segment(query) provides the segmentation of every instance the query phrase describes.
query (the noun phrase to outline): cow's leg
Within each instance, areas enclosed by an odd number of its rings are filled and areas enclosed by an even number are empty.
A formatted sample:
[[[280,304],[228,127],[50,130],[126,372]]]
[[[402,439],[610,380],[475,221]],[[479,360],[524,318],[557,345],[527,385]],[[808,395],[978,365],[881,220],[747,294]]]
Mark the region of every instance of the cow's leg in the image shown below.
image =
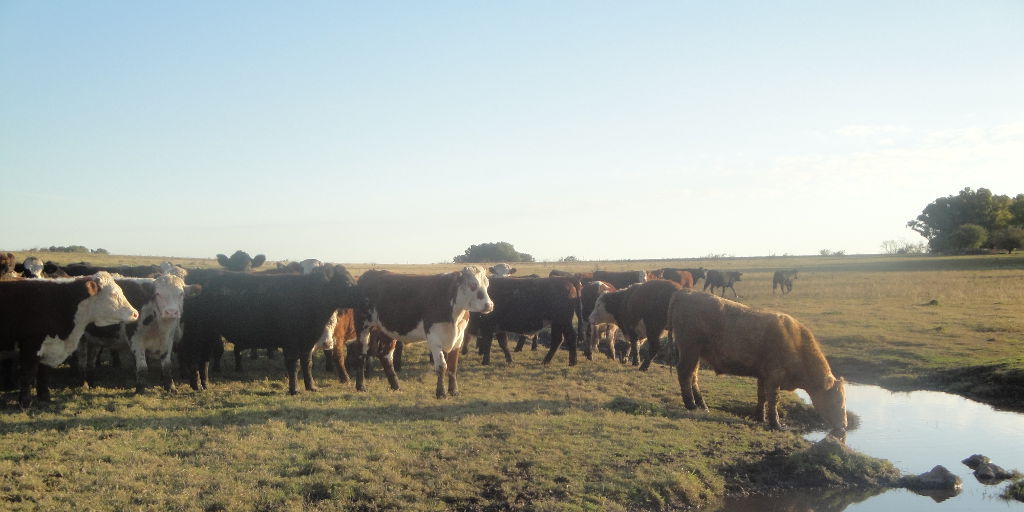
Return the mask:
[[[173,379],[173,365],[172,350],[166,350],[160,359],[161,363],[161,383],[164,389],[169,392],[174,391],[175,387]]]
[[[767,401],[765,409],[768,417],[769,428],[776,430],[781,430],[784,428],[780,420],[778,410],[778,398],[779,386],[773,382],[765,383],[765,397]]]
[[[481,358],[481,364],[486,365],[490,365],[490,351],[492,343],[492,338],[495,334],[500,337],[505,333],[498,331],[500,332],[495,333],[489,330],[482,330],[480,335],[476,337],[477,339],[477,344]]]
[[[626,333],[628,338],[630,342],[630,348],[628,356],[630,360],[630,364],[634,366],[638,366],[639,362],[639,358],[638,354],[639,348],[639,335],[632,331]]]
[[[538,334],[534,334],[530,336],[531,340],[531,351],[536,351],[538,347],[538,339],[539,335]]]
[[[370,338],[372,333],[370,328],[366,328],[358,335],[359,343],[359,354],[357,359],[356,372],[356,391],[366,391],[365,382],[367,367],[369,363],[369,357],[368,357]]]
[[[563,333],[561,329],[552,326],[551,331],[551,344],[548,352],[541,363],[548,364],[553,358],[559,349],[563,341]]]
[[[646,372],[653,358],[659,355],[662,347],[660,338],[665,326],[663,322],[655,318],[645,318],[643,323],[647,326],[648,340],[648,350],[643,362],[638,369]]]
[[[208,359],[205,359],[200,363],[198,372],[199,378],[200,386],[202,390],[207,390],[209,383],[209,375],[210,363]]]
[[[145,348],[133,343],[129,346],[134,356],[135,366],[135,375],[136,393],[141,394],[145,392],[145,385],[146,375],[148,371],[148,366]],[[165,358],[170,359],[166,355]],[[163,368],[162,371],[162,378],[163,376]]]
[[[21,357],[19,368],[19,402],[22,407],[26,408],[31,406],[32,402],[32,390],[36,383],[37,368],[40,364],[37,357],[29,357]]]
[[[312,372],[312,364],[313,366],[312,357],[313,349],[301,353],[300,361],[303,379],[305,389],[310,392],[317,391],[317,387]]]
[[[677,362],[677,377],[685,407],[690,410],[700,408],[707,409],[699,390],[698,375],[699,353],[695,350],[687,350],[683,349],[679,355]]]
[[[325,351],[325,357],[333,367],[341,383],[347,383],[350,379],[347,369],[347,345],[343,342],[338,342],[334,349],[330,350],[329,356]]]
[[[236,372],[243,372],[242,363],[242,349],[236,345],[233,352]],[[255,355],[257,349],[252,347],[250,354]]]
[[[734,286],[730,285],[729,288],[733,291],[734,295],[734,298],[738,298],[738,294],[735,289]],[[724,295],[724,286],[723,288],[723,297]]]
[[[516,346],[514,350],[516,352],[521,352],[523,347],[525,344],[527,339],[526,335],[522,334],[518,334]]]
[[[568,346],[569,354],[569,366],[573,366],[577,364],[577,360],[578,356],[577,352],[578,346],[578,342],[576,333],[572,326],[571,323],[562,326],[564,337]]]
[[[513,364],[513,359],[511,353],[509,349],[507,337],[507,333],[503,331],[499,331],[496,336],[499,345],[504,355],[505,360],[507,364]]]
[[[378,358],[380,362],[392,390],[396,391],[400,390],[400,386],[394,366],[394,353],[398,344],[397,340],[380,337],[378,340]]]
[[[37,365],[36,391],[37,399],[41,402],[51,402],[51,397],[48,382],[48,376],[49,368],[44,364],[41,363]]]
[[[401,371],[404,352],[404,347],[405,343],[401,340],[397,340],[395,346],[393,357],[393,365],[397,373]]]
[[[90,344],[83,341],[79,346],[76,352],[76,361],[75,370],[80,381],[81,388],[85,389],[89,389],[91,385],[88,367],[91,360],[88,348]]]
[[[298,375],[300,363],[300,356],[290,349],[285,352],[283,359],[284,365],[288,378],[288,393],[295,396],[298,392],[297,387]]]
[[[448,368],[445,355],[440,348],[431,347],[431,352],[433,359],[435,372],[437,377],[437,381],[435,395],[437,399],[445,398],[446,394],[444,384],[444,380],[447,374]]]
[[[457,348],[450,351],[447,356],[448,358],[448,396],[459,396],[460,392],[458,388],[457,375],[460,351],[458,348]]]

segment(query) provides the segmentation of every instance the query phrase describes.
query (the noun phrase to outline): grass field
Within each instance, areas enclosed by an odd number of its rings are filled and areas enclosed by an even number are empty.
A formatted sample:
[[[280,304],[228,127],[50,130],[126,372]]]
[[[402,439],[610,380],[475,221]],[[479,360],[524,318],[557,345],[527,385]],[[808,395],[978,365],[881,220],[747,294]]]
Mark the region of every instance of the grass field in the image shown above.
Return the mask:
[[[132,394],[130,370],[103,369],[99,387],[83,391],[70,386],[69,370],[58,371],[54,401],[22,411],[8,392],[0,421],[0,501],[5,509],[145,510],[664,510],[700,506],[724,495],[781,486],[871,485],[891,481],[896,470],[883,461],[847,454],[819,456],[798,433],[818,424],[814,412],[786,393],[784,419],[794,431],[770,432],[751,420],[756,394],[752,380],[707,374],[701,378],[712,411],[692,414],[682,407],[674,372],[661,365],[644,374],[601,357],[568,369],[564,352],[549,366],[540,365],[542,352],[519,352],[516,365],[480,366],[478,356],[463,357],[460,372],[463,396],[440,401],[433,398],[433,381],[422,344],[407,350],[402,392],[390,392],[384,380],[371,379],[364,394],[318,370],[321,391],[289,397],[280,360],[245,360],[247,371],[213,374],[214,386],[206,392]],[[789,312],[815,330],[836,373],[859,382],[954,391],[1024,410],[1024,256],[973,257],[802,257],[520,265],[519,274],[546,273],[552,268],[571,270],[703,267],[745,272],[736,288],[746,304]],[[771,296],[771,271],[782,268],[800,268],[792,295]],[[389,269],[420,273],[452,270],[459,265],[380,266]],[[157,262],[168,258],[129,258],[123,262]],[[170,258],[187,266],[215,266],[211,259],[195,264]],[[357,275],[370,266],[347,265]],[[88,255],[94,264],[113,264]]]

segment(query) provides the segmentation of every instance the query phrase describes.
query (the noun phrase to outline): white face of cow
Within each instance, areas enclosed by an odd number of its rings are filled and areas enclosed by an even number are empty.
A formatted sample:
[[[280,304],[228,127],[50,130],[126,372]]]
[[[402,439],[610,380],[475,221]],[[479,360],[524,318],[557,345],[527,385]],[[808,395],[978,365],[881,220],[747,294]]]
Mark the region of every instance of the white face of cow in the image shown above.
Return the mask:
[[[459,279],[459,285],[456,294],[455,305],[472,312],[490,313],[493,309],[494,305],[488,293],[489,281],[485,272],[479,267],[473,266],[462,269]]]
[[[96,273],[92,278],[99,288],[96,294],[81,302],[76,315],[76,322],[79,315],[83,315],[83,319],[98,326],[103,326],[138,320],[138,311],[133,308],[111,275],[104,271]]]
[[[177,276],[164,274],[154,280],[154,298],[157,311],[159,318],[167,320],[180,318],[185,294],[185,285],[183,280]]]
[[[602,292],[596,299],[594,308],[589,316],[588,320],[591,325],[596,325],[608,323],[614,323],[614,317],[607,311],[605,300],[607,292]]]
[[[41,278],[44,266],[42,262],[39,258],[33,257],[29,257],[24,261],[23,265],[33,278]]]

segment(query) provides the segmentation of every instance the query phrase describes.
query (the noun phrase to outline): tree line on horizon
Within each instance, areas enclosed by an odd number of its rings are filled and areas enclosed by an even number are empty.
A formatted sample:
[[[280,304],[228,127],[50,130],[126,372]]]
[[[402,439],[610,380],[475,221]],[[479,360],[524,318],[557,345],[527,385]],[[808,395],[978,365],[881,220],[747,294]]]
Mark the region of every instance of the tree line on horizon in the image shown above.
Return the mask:
[[[957,194],[939,198],[926,206],[920,215],[905,225],[926,239],[931,252],[946,253],[985,249],[1013,251],[1024,247],[1024,194],[1018,194],[1014,197],[994,194],[986,188],[974,190],[967,186]]]

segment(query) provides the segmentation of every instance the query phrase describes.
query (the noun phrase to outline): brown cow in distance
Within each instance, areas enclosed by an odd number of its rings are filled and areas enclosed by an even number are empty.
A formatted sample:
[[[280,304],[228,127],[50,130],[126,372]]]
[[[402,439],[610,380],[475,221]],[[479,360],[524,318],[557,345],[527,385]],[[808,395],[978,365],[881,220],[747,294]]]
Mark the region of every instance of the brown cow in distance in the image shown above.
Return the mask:
[[[654,280],[639,284],[635,284],[625,289],[600,295],[589,318],[591,324],[615,322],[630,342],[630,358],[633,365],[638,365],[638,348],[640,339],[647,338],[649,342],[648,354],[639,369],[645,371],[653,358],[659,351],[660,346],[659,342],[661,334],[667,326],[667,311],[670,298],[680,287],[677,283],[665,280]]]
[[[716,372],[757,378],[758,387],[757,419],[777,429],[781,428],[777,407],[778,391],[801,388],[807,391],[817,412],[840,434],[847,426],[844,380],[835,377],[813,333],[791,316],[781,313],[757,310],[736,302],[705,293],[683,290],[672,295],[668,314],[678,354],[678,379],[686,409],[707,408],[698,384],[698,367],[701,360]]]

